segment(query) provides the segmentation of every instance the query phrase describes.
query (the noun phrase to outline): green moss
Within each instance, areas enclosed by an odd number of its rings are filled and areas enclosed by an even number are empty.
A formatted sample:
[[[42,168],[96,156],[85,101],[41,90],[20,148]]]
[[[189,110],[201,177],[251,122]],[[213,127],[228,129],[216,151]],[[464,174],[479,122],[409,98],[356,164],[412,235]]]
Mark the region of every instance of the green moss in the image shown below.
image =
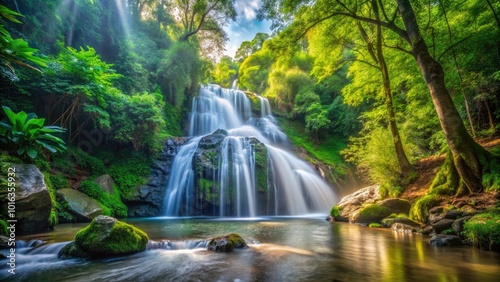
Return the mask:
[[[0,219],[0,236],[8,236],[9,233],[7,227],[8,229],[8,225],[6,221]]]
[[[108,169],[108,173],[114,180],[117,184],[121,195],[124,198],[130,198],[135,190],[136,187],[142,185],[146,184],[147,180],[146,178],[150,175],[151,171],[151,166],[152,160],[148,158],[143,156],[132,155],[127,158],[117,159],[112,161],[112,165]]]
[[[218,252],[230,252],[234,250],[232,249],[239,248],[244,248],[247,246],[245,241],[240,235],[233,233],[228,235],[211,239],[208,244],[208,249],[211,250]]]
[[[370,223],[369,226],[371,228],[382,228],[382,225],[379,223]]]
[[[454,165],[452,152],[448,151],[444,162],[441,166],[429,189],[429,193],[433,194],[442,195],[453,195],[459,190],[460,182],[460,178],[456,169]]]
[[[102,160],[96,157],[90,155],[80,149],[74,148],[69,148],[66,161],[77,164],[79,166],[84,168],[88,170],[92,176],[98,176],[106,173],[106,169]]]
[[[109,230],[109,234],[106,226],[96,223],[96,219],[101,218],[101,216],[99,216],[90,223],[89,225],[78,232],[75,237],[75,245],[82,250],[87,253],[92,257],[106,257],[124,255],[146,250],[146,245],[149,239],[147,235],[141,230],[129,224],[116,220]]]
[[[379,218],[381,219],[386,217],[390,215],[391,214],[391,210],[387,207],[374,204],[373,204],[362,208],[360,212],[359,211],[359,215],[358,219],[361,218],[367,217],[372,218]]]
[[[91,198],[97,200],[102,206],[105,215],[108,215],[122,217],[126,217],[128,213],[128,209],[123,203],[120,198],[119,193],[115,187],[115,192],[111,195],[103,191],[100,186],[93,182],[88,180],[86,180],[81,182],[79,190]]]
[[[56,200],[56,211],[58,218],[59,221],[64,222],[76,222],[76,217],[69,211],[71,210],[68,203],[61,196],[57,195]]]
[[[338,206],[333,206],[330,212],[330,215],[335,218],[338,218],[340,215],[340,207]]]
[[[408,218],[408,215],[404,214],[406,213],[402,213],[396,214],[397,213],[393,213],[386,218]]]
[[[43,175],[44,175],[44,179],[47,189],[48,189],[52,204],[51,213],[50,212],[49,222],[50,226],[54,226],[58,223],[57,206],[57,194],[55,189],[54,186],[51,181],[49,172],[44,172]]]
[[[411,220],[415,220],[421,222],[426,222],[429,214],[429,210],[433,207],[439,204],[441,200],[439,195],[433,194],[428,194],[418,199],[412,206],[410,210],[410,214],[409,216]]]
[[[52,175],[51,174],[50,179],[55,189],[59,190],[60,189],[66,188],[70,188],[70,186],[69,182],[64,176],[60,174],[55,174],[57,175]]]
[[[464,230],[462,233],[470,243],[471,243],[476,247],[484,248],[492,250],[500,250],[500,209],[494,209],[487,212],[479,214],[474,216],[464,224]]]
[[[498,156],[493,156],[489,162],[488,161],[483,169],[483,171],[484,171],[482,179],[482,183],[486,191],[496,191],[500,190],[500,161]]]

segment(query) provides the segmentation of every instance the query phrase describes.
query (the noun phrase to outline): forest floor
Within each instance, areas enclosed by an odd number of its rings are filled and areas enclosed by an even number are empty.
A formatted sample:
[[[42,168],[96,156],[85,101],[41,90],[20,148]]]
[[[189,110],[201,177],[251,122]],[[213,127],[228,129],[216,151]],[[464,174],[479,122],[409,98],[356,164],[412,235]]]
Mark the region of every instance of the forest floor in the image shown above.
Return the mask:
[[[418,175],[419,175],[417,179],[406,187],[404,192],[398,197],[408,199],[413,204],[418,199],[426,194],[440,167],[443,163],[445,158],[445,154],[441,154],[424,158],[418,161],[415,165]],[[498,192],[486,192],[475,195],[469,195],[458,197],[453,199],[452,202],[456,202],[463,201],[480,203],[487,206],[495,203]],[[493,138],[486,138],[477,140],[478,143],[486,149],[490,150],[496,147],[500,147],[500,137],[495,137]]]

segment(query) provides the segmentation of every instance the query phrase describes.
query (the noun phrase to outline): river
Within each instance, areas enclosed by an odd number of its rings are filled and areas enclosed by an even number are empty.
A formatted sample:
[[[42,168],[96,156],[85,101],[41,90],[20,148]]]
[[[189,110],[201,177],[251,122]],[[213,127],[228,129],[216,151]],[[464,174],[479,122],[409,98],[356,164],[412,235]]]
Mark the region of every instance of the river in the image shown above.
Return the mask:
[[[129,219],[125,221],[142,229],[155,241],[170,240],[172,249],[153,249],[126,257],[90,261],[79,259],[59,260],[56,254],[66,241],[72,240],[76,232],[87,224],[60,224],[51,232],[31,235],[17,238],[26,241],[37,239],[45,241],[42,245],[17,250],[16,275],[8,274],[4,264],[1,269],[0,280],[7,281],[296,281],[497,281],[500,276],[500,254],[468,247],[431,247],[428,242],[429,238],[421,235],[399,233],[386,229],[374,229],[343,223],[332,223],[325,221],[323,216],[303,217],[223,218],[163,218]],[[233,233],[239,234],[249,242],[249,248],[229,253],[215,253],[202,248],[200,243],[212,237]]]

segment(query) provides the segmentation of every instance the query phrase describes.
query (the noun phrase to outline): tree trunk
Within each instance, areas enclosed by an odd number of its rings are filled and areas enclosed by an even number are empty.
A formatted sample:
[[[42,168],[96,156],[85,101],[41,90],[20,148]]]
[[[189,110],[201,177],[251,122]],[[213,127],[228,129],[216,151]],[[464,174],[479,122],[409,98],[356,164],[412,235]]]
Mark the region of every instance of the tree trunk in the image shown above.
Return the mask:
[[[487,111],[489,122],[489,126],[490,130],[494,130],[495,128],[495,126],[492,114],[489,106],[488,101],[486,98],[484,101]]]
[[[420,33],[414,12],[409,0],[396,0],[400,14],[401,14],[411,46],[413,55],[416,60],[428,87],[442,128],[444,132],[448,145],[453,155],[454,163],[459,174],[463,182],[468,188],[470,192],[478,192],[483,189],[482,180],[482,168],[480,160],[486,153],[484,149],[478,145],[468,133],[445,85],[444,74],[441,64],[433,59],[429,52],[426,44]]]
[[[376,47],[376,55],[380,68],[383,80],[383,85],[388,116],[388,121],[392,136],[392,138],[395,148],[399,166],[403,178],[407,178],[410,174],[414,172],[414,169],[410,163],[405,152],[398,129],[395,115],[389,74],[382,47],[382,30],[380,25],[375,26],[377,30]],[[379,9],[376,1],[373,1],[372,3],[375,14],[377,20],[380,20]]]

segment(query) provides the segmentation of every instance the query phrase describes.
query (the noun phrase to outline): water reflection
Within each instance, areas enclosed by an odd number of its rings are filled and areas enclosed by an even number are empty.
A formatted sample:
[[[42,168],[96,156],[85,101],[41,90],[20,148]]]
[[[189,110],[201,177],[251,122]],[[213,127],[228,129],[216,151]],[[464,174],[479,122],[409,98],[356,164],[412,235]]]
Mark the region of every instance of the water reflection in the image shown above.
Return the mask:
[[[249,241],[249,248],[231,253],[213,253],[203,249],[179,250],[155,249],[124,258],[93,261],[74,260],[60,261],[55,254],[49,255],[45,253],[43,259],[37,255],[24,255],[20,260],[18,271],[23,274],[12,279],[0,272],[0,280],[19,281],[236,281],[429,281],[495,281],[500,275],[500,254],[464,247],[437,248],[429,245],[426,238],[418,235],[398,233],[385,229],[374,229],[339,223],[331,224],[321,219],[301,218],[270,218],[251,220],[212,219],[208,218],[174,219],[150,219],[134,219],[129,222],[145,230],[153,240],[205,240],[211,237],[236,232]],[[66,241],[69,234],[73,235],[82,225],[59,225],[57,232],[35,235],[53,242]]]

